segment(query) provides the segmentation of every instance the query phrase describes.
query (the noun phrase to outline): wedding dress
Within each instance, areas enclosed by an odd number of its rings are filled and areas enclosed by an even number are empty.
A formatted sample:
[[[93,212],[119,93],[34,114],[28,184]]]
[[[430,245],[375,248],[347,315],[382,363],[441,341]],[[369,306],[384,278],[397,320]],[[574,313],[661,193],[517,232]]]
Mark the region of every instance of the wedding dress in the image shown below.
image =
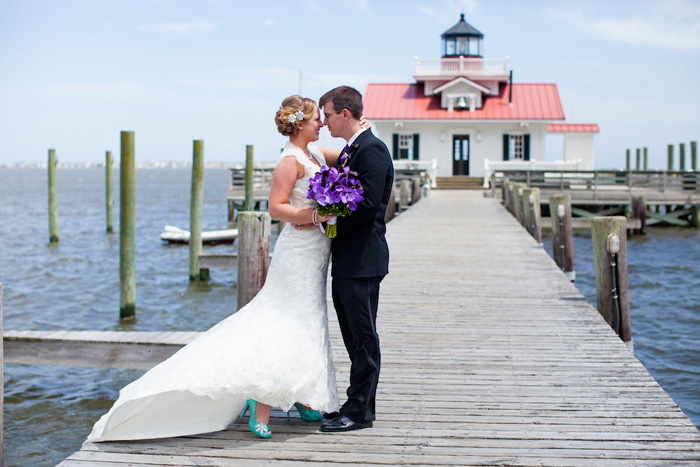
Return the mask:
[[[320,411],[332,412],[339,408],[334,366],[330,347],[326,309],[326,283],[331,241],[319,230],[296,230],[288,223],[278,237],[265,285],[250,303],[203,334],[172,356],[121,390],[118,399],[110,410],[95,425],[86,442],[159,438],[188,435],[223,430],[240,415],[248,398],[288,411],[296,401]],[[279,160],[292,154],[305,168],[305,175],[296,181],[289,202],[296,207],[313,207],[313,201],[306,198],[310,179],[320,169],[299,148],[287,142]],[[325,164],[324,155],[315,147],[308,149],[321,165]]]

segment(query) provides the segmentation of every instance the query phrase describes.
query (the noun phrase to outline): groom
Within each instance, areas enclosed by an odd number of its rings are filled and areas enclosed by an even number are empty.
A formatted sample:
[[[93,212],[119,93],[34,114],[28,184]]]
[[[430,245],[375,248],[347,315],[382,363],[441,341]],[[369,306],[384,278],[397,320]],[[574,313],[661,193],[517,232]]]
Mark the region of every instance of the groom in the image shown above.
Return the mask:
[[[386,145],[367,129],[361,129],[360,122],[363,111],[362,95],[356,90],[347,86],[340,86],[324,94],[318,103],[323,108],[324,120],[332,136],[344,138],[348,142],[337,163],[337,167],[350,167],[362,184],[364,200],[350,216],[339,217],[337,223],[337,235],[331,242],[332,262],[332,296],[345,346],[351,359],[350,385],[347,391],[347,400],[338,413],[329,414],[334,418],[321,426],[322,432],[341,432],[370,427],[375,419],[375,398],[380,369],[380,350],[376,322],[380,283],[388,271],[389,253],[385,235],[386,228],[384,218],[393,183],[393,163]]]

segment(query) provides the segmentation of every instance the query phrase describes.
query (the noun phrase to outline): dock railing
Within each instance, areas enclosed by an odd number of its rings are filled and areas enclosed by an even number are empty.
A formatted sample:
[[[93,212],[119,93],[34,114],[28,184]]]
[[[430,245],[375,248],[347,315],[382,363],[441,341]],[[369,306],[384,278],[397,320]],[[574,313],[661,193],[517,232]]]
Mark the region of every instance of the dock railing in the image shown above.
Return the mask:
[[[700,191],[700,171],[634,171],[612,170],[596,170],[590,171],[568,170],[555,171],[549,170],[506,170],[493,172],[489,180],[492,190],[498,191],[502,186],[504,178],[514,182],[526,183],[530,187],[536,187],[546,191],[571,192],[584,192],[593,193],[593,199],[597,199],[598,193],[623,192],[631,193],[635,191],[652,190],[660,193],[675,192],[686,192],[696,194]]]

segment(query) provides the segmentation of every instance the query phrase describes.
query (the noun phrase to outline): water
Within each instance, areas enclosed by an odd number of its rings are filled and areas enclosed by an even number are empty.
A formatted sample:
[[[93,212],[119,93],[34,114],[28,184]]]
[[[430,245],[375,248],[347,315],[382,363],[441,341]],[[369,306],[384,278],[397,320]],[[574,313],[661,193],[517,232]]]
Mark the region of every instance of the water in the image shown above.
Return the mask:
[[[0,281],[4,283],[4,329],[69,330],[204,331],[230,314],[236,307],[236,271],[212,270],[209,285],[189,285],[188,247],[164,245],[159,238],[165,224],[189,227],[190,172],[186,170],[157,169],[136,171],[136,321],[125,323],[119,321],[119,238],[105,233],[104,170],[92,169],[58,170],[59,245],[49,247],[47,176],[45,170],[19,169],[0,169]],[[631,238],[628,249],[632,326],[636,355],[696,425],[700,425],[700,302],[700,234],[692,229],[650,229],[648,236]],[[77,450],[97,419],[108,410],[121,388],[140,375],[142,371],[44,366],[5,365],[5,462],[7,466],[53,466]],[[205,170],[203,230],[226,229],[227,170]],[[576,284],[589,301],[596,303],[590,236],[575,236]],[[235,245],[204,247],[207,253],[235,252]],[[118,231],[118,187],[115,182],[115,227]],[[545,239],[546,250],[551,251],[551,240]]]

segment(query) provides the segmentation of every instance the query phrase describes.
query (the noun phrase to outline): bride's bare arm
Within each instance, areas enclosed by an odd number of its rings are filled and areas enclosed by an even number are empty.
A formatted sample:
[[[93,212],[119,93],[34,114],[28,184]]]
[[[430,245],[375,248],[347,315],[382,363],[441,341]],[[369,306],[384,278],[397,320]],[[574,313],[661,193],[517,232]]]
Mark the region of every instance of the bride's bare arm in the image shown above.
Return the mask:
[[[341,151],[340,149],[336,149],[324,147],[317,147],[324,155],[325,160],[328,167],[335,167],[337,161],[340,155]]]
[[[304,167],[295,160],[294,156],[288,156],[281,161],[274,170],[268,205],[268,209],[271,217],[287,222],[298,224],[312,224],[313,218],[313,209],[309,208],[300,208],[289,204],[289,199],[297,179],[304,177]],[[318,216],[318,221],[325,221],[332,216]]]

